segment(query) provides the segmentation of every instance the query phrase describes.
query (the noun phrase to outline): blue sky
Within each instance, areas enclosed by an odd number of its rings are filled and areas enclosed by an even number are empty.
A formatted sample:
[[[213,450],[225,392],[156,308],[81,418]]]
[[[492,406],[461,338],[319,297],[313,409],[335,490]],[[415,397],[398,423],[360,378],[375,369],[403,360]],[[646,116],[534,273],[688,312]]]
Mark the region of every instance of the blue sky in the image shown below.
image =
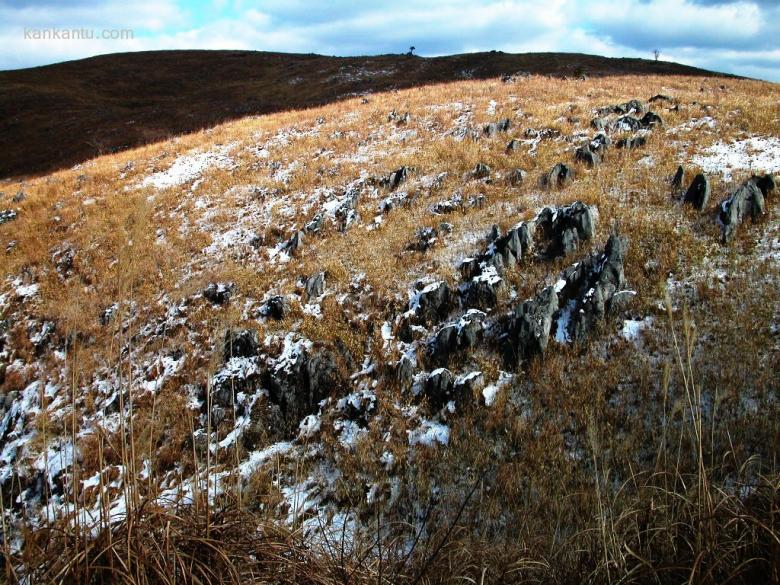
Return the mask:
[[[158,49],[241,49],[352,55],[404,52],[413,44],[421,55],[428,56],[495,49],[509,52],[560,51],[651,58],[653,49],[659,49],[663,59],[780,82],[780,43],[776,26],[780,21],[780,0],[429,0],[406,0],[362,2],[341,0],[193,0],[0,0],[0,69],[27,67],[106,53]],[[30,31],[81,29],[94,30],[93,39],[31,38]],[[132,30],[132,39],[99,39],[103,30]]]

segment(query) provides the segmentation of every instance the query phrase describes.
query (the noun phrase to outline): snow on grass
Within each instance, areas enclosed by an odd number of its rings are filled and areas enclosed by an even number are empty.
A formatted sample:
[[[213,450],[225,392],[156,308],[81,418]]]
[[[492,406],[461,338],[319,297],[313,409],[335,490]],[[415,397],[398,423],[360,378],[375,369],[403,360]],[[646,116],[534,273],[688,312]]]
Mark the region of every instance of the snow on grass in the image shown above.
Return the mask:
[[[630,319],[624,320],[621,332],[621,336],[628,341],[638,341],[640,338],[643,331],[651,326],[653,322],[652,316],[647,318],[638,320],[634,319]]]
[[[431,447],[438,443],[442,445],[448,445],[450,436],[450,429],[445,425],[432,421],[423,419],[419,427],[413,430],[407,432],[410,447],[419,444]]]
[[[780,138],[755,136],[748,139],[726,143],[722,141],[718,142],[691,158],[691,163],[697,165],[706,173],[721,173],[726,181],[731,181],[733,171],[746,170],[756,172],[780,172]]]
[[[226,169],[235,168],[235,162],[227,154],[238,144],[234,142],[205,152],[189,154],[179,156],[167,170],[155,173],[147,177],[140,183],[138,187],[153,187],[160,190],[184,184],[199,178],[204,171],[212,167]]]

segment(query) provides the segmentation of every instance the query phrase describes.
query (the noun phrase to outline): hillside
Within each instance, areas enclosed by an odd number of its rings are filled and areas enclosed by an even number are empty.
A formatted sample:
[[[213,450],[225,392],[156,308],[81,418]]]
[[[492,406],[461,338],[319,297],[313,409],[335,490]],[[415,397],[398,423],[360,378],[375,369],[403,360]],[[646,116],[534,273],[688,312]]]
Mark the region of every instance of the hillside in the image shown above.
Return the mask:
[[[477,53],[434,58],[394,55],[349,58],[241,51],[159,51],[108,55],[30,69],[0,72],[0,178],[33,174],[55,170],[104,154],[169,138],[243,116],[317,106],[353,95],[472,78],[481,79],[522,72],[545,75],[683,74],[704,76],[707,72],[676,64],[635,59],[616,59],[574,54],[533,54]]]
[[[27,582],[212,583],[753,583],[778,581],[779,493],[780,210],[774,173],[780,172],[780,85],[715,77],[616,74],[579,80],[537,75],[464,80],[359,96],[308,109],[249,116],[26,180],[7,181],[0,189],[0,336],[0,483],[5,578]]]

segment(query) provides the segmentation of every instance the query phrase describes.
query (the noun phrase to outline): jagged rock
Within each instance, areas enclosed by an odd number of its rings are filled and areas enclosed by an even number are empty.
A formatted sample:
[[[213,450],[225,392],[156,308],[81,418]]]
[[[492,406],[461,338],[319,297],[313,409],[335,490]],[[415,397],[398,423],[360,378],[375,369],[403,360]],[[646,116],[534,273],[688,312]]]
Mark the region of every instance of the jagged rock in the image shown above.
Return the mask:
[[[673,101],[671,97],[667,95],[662,94],[658,94],[651,97],[648,101],[651,103],[659,102],[660,101],[665,102],[669,102]]]
[[[610,307],[613,296],[624,284],[624,258],[628,243],[616,235],[612,235],[608,240],[603,254],[595,254],[567,269],[562,280],[566,283],[558,290],[562,309],[557,317],[557,336],[567,340],[576,341],[584,339],[599,320],[603,319]]]
[[[558,308],[558,298],[554,287],[548,287],[535,297],[524,302],[516,307],[508,316],[499,340],[503,350],[504,360],[508,367],[517,367],[522,359],[526,359],[538,354],[544,353],[548,345],[553,316]]]
[[[20,203],[26,200],[26,194],[22,191],[18,191],[14,196],[12,199],[13,204],[14,203]]]
[[[590,207],[579,201],[565,207],[559,208],[547,207],[538,214],[534,222],[537,236],[536,245],[542,255],[548,258],[554,258],[566,255],[576,250],[582,241],[590,240],[594,234],[594,224],[593,213]]]
[[[325,272],[321,271],[310,277],[305,281],[304,291],[307,299],[311,299],[319,297],[324,293],[325,281]]]
[[[590,124],[592,128],[598,131],[602,131],[606,129],[608,125],[607,121],[604,118],[598,117],[592,119]]]
[[[462,278],[469,280],[481,273],[481,262],[479,258],[470,257],[470,258],[463,259],[459,265],[459,269]]]
[[[439,214],[444,214],[451,213],[463,207],[463,196],[459,193],[454,193],[449,199],[440,201],[434,204],[431,208],[432,213]]]
[[[260,312],[261,315],[277,320],[281,320],[285,318],[289,312],[290,307],[289,303],[285,297],[280,295],[276,295],[267,300],[265,304],[261,307]]]
[[[497,272],[495,266],[491,265],[486,265],[481,267],[481,272],[474,276],[467,282],[460,285],[459,292],[462,306],[469,308],[487,309],[496,305],[498,301],[498,294],[504,282]]]
[[[575,161],[585,164],[587,167],[592,168],[601,163],[601,157],[596,153],[592,151],[588,144],[577,149],[575,153]]]
[[[500,133],[506,132],[510,129],[511,125],[510,119],[506,118],[497,122],[489,123],[483,127],[483,134],[488,137],[493,137]]]
[[[227,303],[235,290],[235,285],[232,283],[216,283],[212,282],[207,285],[203,292],[204,298],[213,304],[220,305]]]
[[[625,116],[622,116],[613,122],[612,126],[612,130],[618,132],[635,132],[643,127],[642,121],[639,119],[629,115]]]
[[[608,114],[617,114],[622,115],[634,113],[641,114],[645,112],[645,107],[643,103],[635,98],[629,101],[621,104],[603,107],[598,112],[601,117]]]
[[[598,134],[591,140],[590,145],[590,150],[598,155],[603,158],[604,154],[609,148],[612,144],[611,138],[606,134],[602,132]]]
[[[6,210],[0,211],[0,225],[7,223],[16,219],[17,215],[16,211],[8,209],[10,210]]]
[[[472,397],[484,387],[485,381],[482,372],[477,371],[473,371],[463,375],[457,376],[454,383],[454,394],[462,399],[466,399]]]
[[[759,189],[764,197],[765,200],[772,196],[777,189],[777,185],[775,177],[769,173],[763,176],[755,176],[750,179]]]
[[[517,186],[523,183],[526,175],[526,172],[520,169],[514,169],[508,173],[506,178],[507,182],[510,186]]]
[[[765,201],[762,191],[752,180],[748,180],[729,197],[720,204],[719,209],[718,221],[722,230],[722,238],[724,242],[730,241],[733,237],[739,224],[749,217],[755,222],[765,211]]]
[[[630,150],[646,146],[646,140],[645,136],[636,136],[634,137],[630,137],[619,140],[616,145],[620,149],[626,149]]]
[[[573,169],[562,163],[557,163],[548,174],[543,177],[543,186],[550,188],[561,188],[567,185],[573,181],[575,175]]]
[[[512,139],[506,146],[505,151],[508,154],[515,151],[519,150],[522,145],[522,142],[516,139]]]
[[[684,166],[680,165],[677,170],[671,181],[671,186],[674,191],[678,191],[682,189],[683,181],[684,181],[685,173]]]
[[[453,307],[454,301],[451,289],[446,282],[440,281],[425,285],[418,285],[423,287],[412,296],[409,304],[409,308],[419,321],[426,323],[438,322],[446,316]]]
[[[394,191],[399,186],[407,180],[410,168],[403,166],[402,167],[391,173],[380,182],[381,186],[388,188],[390,191]]]
[[[435,228],[429,227],[423,227],[418,230],[413,241],[407,245],[406,250],[424,252],[433,247],[438,239],[438,232]]]
[[[648,129],[657,126],[663,127],[664,125],[663,119],[657,114],[653,112],[647,112],[642,118],[640,122],[643,128]]]
[[[453,398],[453,394],[455,377],[447,368],[438,368],[429,374],[425,386],[425,395],[428,400],[431,407],[438,410]]]
[[[684,196],[683,202],[693,205],[697,210],[702,210],[707,204],[709,200],[711,190],[708,178],[703,174],[698,174],[693,180]]]
[[[258,356],[260,352],[260,344],[257,331],[252,329],[230,329],[225,334],[223,348],[223,358],[225,362],[234,357],[245,358]]]

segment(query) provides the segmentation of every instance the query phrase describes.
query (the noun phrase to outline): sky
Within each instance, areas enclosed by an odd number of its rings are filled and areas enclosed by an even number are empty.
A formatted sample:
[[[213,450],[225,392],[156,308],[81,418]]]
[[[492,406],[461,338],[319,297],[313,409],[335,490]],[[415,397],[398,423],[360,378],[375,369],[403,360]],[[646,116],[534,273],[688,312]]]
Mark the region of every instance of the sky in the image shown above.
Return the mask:
[[[359,0],[136,0],[0,0],[0,70],[28,67],[108,53],[160,49],[231,49],[313,53],[344,56],[407,52],[412,45],[422,57],[497,49],[507,52],[579,52],[609,56],[653,58],[653,50],[660,50],[660,58],[709,69],[780,82],[780,0],[427,0]]]

